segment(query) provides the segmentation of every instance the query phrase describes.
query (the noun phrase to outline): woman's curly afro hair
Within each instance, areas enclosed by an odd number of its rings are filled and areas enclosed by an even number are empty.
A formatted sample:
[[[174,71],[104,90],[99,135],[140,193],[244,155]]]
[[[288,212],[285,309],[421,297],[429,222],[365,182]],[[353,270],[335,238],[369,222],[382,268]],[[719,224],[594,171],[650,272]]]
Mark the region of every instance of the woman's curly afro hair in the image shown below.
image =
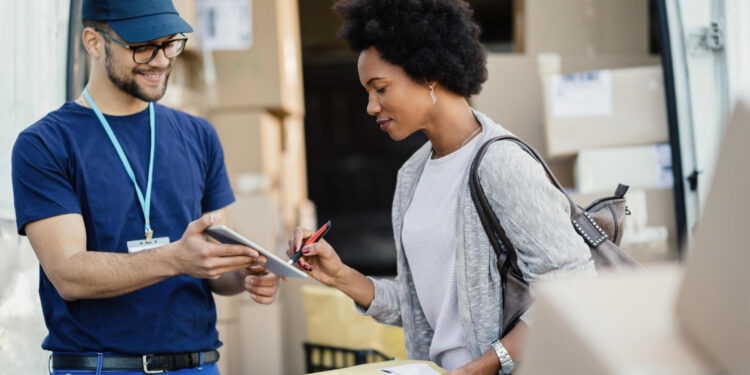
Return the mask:
[[[473,12],[465,0],[341,0],[334,4],[333,9],[342,16],[344,22],[338,33],[357,53],[374,46],[383,59],[402,68],[415,82],[422,83],[436,81],[453,92],[466,97],[480,93],[483,82],[487,79],[486,54],[479,40],[480,28],[472,18]]]

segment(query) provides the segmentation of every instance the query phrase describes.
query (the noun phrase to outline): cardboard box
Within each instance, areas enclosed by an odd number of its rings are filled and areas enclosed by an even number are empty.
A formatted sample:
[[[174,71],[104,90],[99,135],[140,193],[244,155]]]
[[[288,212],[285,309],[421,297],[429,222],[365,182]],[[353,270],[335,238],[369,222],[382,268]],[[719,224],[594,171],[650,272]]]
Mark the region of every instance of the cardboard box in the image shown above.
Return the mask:
[[[237,370],[241,367],[242,354],[240,348],[240,338],[237,333],[239,329],[237,321],[233,321],[229,322],[217,322],[216,328],[219,334],[219,339],[223,344],[218,350],[220,357],[217,365],[221,374],[236,374],[241,373]]]
[[[621,54],[645,55],[649,53],[649,0],[568,0],[560,1],[538,0],[525,0],[522,11],[524,15],[524,44],[526,53],[538,53],[549,52],[578,55]]]
[[[523,53],[525,50],[525,4],[526,0],[513,0],[513,52],[518,53]]]
[[[308,199],[308,193],[306,159],[304,128],[304,118],[300,115],[292,115],[284,118],[283,123],[283,135],[284,151],[281,162],[281,179],[282,201],[283,211],[285,223],[291,228],[300,224],[299,207]]]
[[[217,104],[218,108],[247,108],[266,109],[285,114],[294,113],[299,114],[304,112],[304,108],[298,6],[296,0],[278,0],[274,1],[252,1],[251,14],[252,45],[248,50],[222,51],[213,51],[216,78]]]
[[[189,113],[196,116],[205,117],[208,111],[210,100],[207,100],[206,88],[204,84],[197,73],[201,68],[201,63],[199,57],[193,54],[184,53],[175,60],[169,79],[168,86],[164,96],[159,101],[160,104]]]
[[[319,286],[320,283],[311,278],[295,280],[292,282],[282,282],[280,286],[279,297],[279,301],[284,307],[281,313],[283,323],[282,330],[283,351],[285,355],[284,369],[283,374],[301,374],[305,373],[305,356],[303,344],[306,340],[307,334],[305,309],[303,305],[302,288],[307,285]],[[284,238],[289,239],[288,233]]]
[[[745,195],[750,187],[750,174],[746,172],[750,154],[746,144],[750,136],[750,99],[745,98],[738,101],[732,119],[726,129],[709,194],[704,206],[704,212],[698,222],[692,249],[688,255],[685,278],[677,304],[677,314],[681,324],[698,346],[704,350],[729,374],[750,374],[750,274],[747,269],[750,262],[750,232],[747,227],[750,202]]]
[[[186,21],[189,25],[193,27],[194,31],[196,27],[196,0],[172,0],[173,4],[179,15],[182,19]],[[189,46],[189,44],[185,47]]]
[[[622,249],[641,263],[659,262],[676,260],[678,256],[678,249],[674,195],[672,189],[631,189],[626,195],[627,205],[631,214],[626,216],[623,225],[624,232],[621,244]],[[570,193],[571,199],[580,206],[585,207],[597,199],[612,195],[617,185],[613,185],[610,191],[584,194],[576,193]]]
[[[386,355],[401,358],[406,358],[406,353],[403,328],[376,323],[371,317],[364,316],[358,313],[352,300],[339,290],[321,285],[307,285],[302,288],[302,295],[307,325],[307,333],[308,341],[315,344],[354,349],[375,349]]]
[[[236,195],[236,202],[229,206],[227,212],[229,227],[236,232],[256,243],[268,251],[278,254],[282,254],[285,249],[286,240],[282,235],[281,213],[278,198],[270,194],[245,194],[247,195]]]
[[[282,369],[286,356],[282,348],[282,305],[277,301],[270,305],[264,305],[253,302],[246,293],[242,293],[245,297],[239,306],[238,334],[240,338],[240,344],[239,351],[242,355],[239,370],[227,374],[281,374],[285,373]]]
[[[537,57],[517,54],[489,54],[487,63],[488,77],[481,93],[471,98],[471,103],[474,108],[484,113],[535,148],[546,160],[563,186],[572,187],[574,183],[573,178],[573,156],[552,160],[547,153],[546,138],[544,126],[542,84],[539,76],[542,69]],[[570,73],[583,70],[628,67],[654,64],[659,62],[658,57],[644,56],[602,56],[590,57],[547,55],[545,61],[551,61],[551,73]]]
[[[671,189],[674,183],[671,154],[671,149],[668,143],[653,145],[591,149],[580,150],[576,158],[574,169],[575,183],[578,192],[585,193],[608,191],[620,183],[627,185],[634,189]]]
[[[532,374],[665,374],[695,375],[712,373],[713,368],[685,339],[679,330],[674,309],[682,271],[677,264],[661,268],[656,267],[649,270],[627,271],[611,274],[602,273],[596,278],[558,281],[538,284],[533,328],[530,332],[522,361],[517,372],[521,375]]]
[[[226,167],[232,184],[236,191],[243,193],[251,192],[255,189],[263,191],[267,187],[262,184],[256,186],[247,183],[247,175],[259,175],[266,176],[269,180],[271,188],[279,185],[281,160],[282,136],[281,121],[272,114],[262,111],[248,110],[246,111],[214,111],[209,116],[209,121],[214,125],[221,141],[223,148]]]
[[[548,156],[553,157],[573,155],[582,149],[604,147],[637,145],[669,142],[662,72],[659,66],[582,72],[571,75],[551,75],[543,77],[546,139]]]

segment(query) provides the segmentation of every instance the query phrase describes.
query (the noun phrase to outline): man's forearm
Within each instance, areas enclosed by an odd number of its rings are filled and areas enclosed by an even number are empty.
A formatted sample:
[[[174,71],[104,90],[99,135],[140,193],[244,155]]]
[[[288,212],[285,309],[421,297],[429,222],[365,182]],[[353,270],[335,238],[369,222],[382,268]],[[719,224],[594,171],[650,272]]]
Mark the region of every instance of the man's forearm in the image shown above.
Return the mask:
[[[55,271],[47,274],[64,300],[107,298],[123,295],[154,284],[178,274],[170,258],[170,251],[179,244],[173,243],[156,249],[144,251],[137,253],[118,253],[98,251],[87,251],[74,254],[65,259],[61,264],[55,265]]]

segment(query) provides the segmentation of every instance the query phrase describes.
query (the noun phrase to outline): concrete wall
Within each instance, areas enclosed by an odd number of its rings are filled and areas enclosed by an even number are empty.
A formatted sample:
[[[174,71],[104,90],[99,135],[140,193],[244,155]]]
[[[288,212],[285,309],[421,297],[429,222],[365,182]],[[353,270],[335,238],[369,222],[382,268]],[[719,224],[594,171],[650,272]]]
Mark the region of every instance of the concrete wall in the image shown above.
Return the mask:
[[[0,0],[0,45],[4,46],[3,57],[0,61],[0,165],[0,367],[3,373],[14,374],[46,374],[48,354],[41,350],[41,343],[47,332],[43,321],[38,295],[39,266],[28,241],[16,235],[11,182],[11,151],[18,132],[61,105],[64,101],[67,48],[67,31],[70,4],[69,0],[55,1],[30,1]]]

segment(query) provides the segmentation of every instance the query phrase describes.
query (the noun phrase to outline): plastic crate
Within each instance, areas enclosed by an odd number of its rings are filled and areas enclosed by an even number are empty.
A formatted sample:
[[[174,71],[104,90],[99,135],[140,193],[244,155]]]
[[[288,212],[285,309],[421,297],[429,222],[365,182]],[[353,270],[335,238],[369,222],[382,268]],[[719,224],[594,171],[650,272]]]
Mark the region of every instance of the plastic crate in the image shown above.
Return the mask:
[[[368,363],[381,362],[392,359],[374,349],[364,349],[356,350],[308,343],[304,343],[306,370],[307,373],[325,371],[349,367]]]

